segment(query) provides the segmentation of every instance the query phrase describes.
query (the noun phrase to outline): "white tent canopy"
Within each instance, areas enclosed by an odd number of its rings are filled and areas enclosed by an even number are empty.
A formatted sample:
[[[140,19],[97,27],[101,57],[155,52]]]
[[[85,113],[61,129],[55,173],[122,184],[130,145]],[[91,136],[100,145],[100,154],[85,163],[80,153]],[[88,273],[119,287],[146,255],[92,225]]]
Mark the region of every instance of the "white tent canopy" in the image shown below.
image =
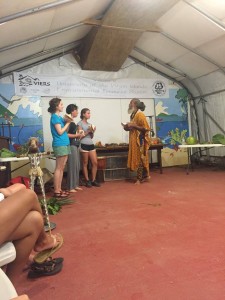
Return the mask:
[[[130,28],[126,28],[127,32],[141,31],[140,36],[129,55],[132,59],[155,72],[168,78],[173,82],[177,82],[182,86],[186,87],[190,94],[192,125],[193,132],[199,135],[200,140],[209,140],[215,133],[224,132],[225,127],[224,114],[224,103],[223,99],[225,88],[225,57],[224,53],[225,43],[225,1],[221,0],[165,0],[140,1],[126,0],[60,0],[56,1],[44,0],[29,1],[23,0],[12,3],[11,1],[0,0],[0,36],[1,40],[0,53],[0,75],[2,79],[11,75],[13,71],[24,70],[69,53],[74,53],[84,39],[94,26],[94,21],[104,20],[105,16],[110,15],[110,11],[113,6],[119,5],[118,13],[122,16],[134,17],[136,12],[146,5],[146,9],[142,13],[142,18],[148,18],[152,20],[152,24],[146,27],[140,26],[140,20],[130,24]],[[124,29],[122,20],[118,27],[114,26],[114,30]],[[129,10],[123,10],[128,5]]]

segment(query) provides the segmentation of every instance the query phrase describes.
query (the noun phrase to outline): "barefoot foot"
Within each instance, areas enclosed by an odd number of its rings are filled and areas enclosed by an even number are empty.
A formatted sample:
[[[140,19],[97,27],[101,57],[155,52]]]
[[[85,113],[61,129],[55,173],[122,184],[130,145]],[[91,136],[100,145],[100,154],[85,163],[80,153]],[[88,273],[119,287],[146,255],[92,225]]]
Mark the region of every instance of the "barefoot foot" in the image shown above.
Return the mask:
[[[138,180],[133,184],[138,185],[141,183],[140,180]]]
[[[37,243],[36,244],[34,248],[35,253],[36,252],[40,252],[44,250],[53,248],[57,246],[60,241],[61,236],[56,234],[57,235],[46,235],[46,239],[44,241]]]
[[[141,183],[146,182],[150,182],[151,176],[146,176],[148,177],[143,178],[141,182]]]
[[[82,188],[78,187],[76,187],[75,190],[79,191],[80,190],[84,190]]]

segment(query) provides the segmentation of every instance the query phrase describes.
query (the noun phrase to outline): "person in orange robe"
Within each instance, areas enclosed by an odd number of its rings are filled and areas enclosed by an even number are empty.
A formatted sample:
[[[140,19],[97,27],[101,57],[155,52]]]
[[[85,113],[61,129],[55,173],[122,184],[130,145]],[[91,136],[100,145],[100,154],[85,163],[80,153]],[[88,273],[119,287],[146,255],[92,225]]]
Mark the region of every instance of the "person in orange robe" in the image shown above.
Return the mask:
[[[123,124],[124,130],[129,131],[129,145],[128,160],[127,164],[128,168],[132,171],[137,171],[137,179],[136,184],[139,184],[150,179],[149,170],[149,157],[148,152],[150,144],[150,138],[149,134],[150,130],[150,127],[147,121],[146,117],[142,111],[146,110],[145,109],[145,104],[138,99],[135,98],[130,101],[128,113],[131,114],[129,123]]]

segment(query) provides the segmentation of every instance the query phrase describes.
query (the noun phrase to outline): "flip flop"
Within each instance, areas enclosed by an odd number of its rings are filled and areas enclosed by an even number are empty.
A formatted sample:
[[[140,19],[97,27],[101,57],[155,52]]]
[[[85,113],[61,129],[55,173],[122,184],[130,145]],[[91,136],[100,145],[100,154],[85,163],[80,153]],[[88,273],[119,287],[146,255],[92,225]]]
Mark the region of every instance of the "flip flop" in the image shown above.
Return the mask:
[[[62,270],[63,264],[62,262],[57,264],[55,263],[46,262],[46,263],[41,264],[37,264],[34,266],[32,268],[28,273],[27,277],[31,279],[32,279],[44,276],[50,276],[54,275],[58,273]]]
[[[56,246],[55,247],[48,249],[42,251],[36,254],[33,259],[35,263],[41,264],[45,262],[48,258],[52,256],[52,254],[59,250],[62,247],[63,243],[63,238],[61,234],[57,234],[58,239],[56,239],[60,241],[56,244]]]

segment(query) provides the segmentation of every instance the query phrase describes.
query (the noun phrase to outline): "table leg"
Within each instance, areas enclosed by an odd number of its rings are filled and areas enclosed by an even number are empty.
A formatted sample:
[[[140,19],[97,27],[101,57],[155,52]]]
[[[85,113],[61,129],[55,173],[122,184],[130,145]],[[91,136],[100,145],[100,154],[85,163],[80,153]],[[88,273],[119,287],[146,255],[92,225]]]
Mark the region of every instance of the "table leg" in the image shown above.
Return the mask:
[[[188,160],[187,169],[186,170],[186,174],[189,175],[189,171],[191,162],[191,149],[189,148],[187,148]]]
[[[161,152],[161,148],[159,149],[157,149],[157,158],[160,170],[160,174],[162,174],[163,173],[162,168],[162,163]]]

